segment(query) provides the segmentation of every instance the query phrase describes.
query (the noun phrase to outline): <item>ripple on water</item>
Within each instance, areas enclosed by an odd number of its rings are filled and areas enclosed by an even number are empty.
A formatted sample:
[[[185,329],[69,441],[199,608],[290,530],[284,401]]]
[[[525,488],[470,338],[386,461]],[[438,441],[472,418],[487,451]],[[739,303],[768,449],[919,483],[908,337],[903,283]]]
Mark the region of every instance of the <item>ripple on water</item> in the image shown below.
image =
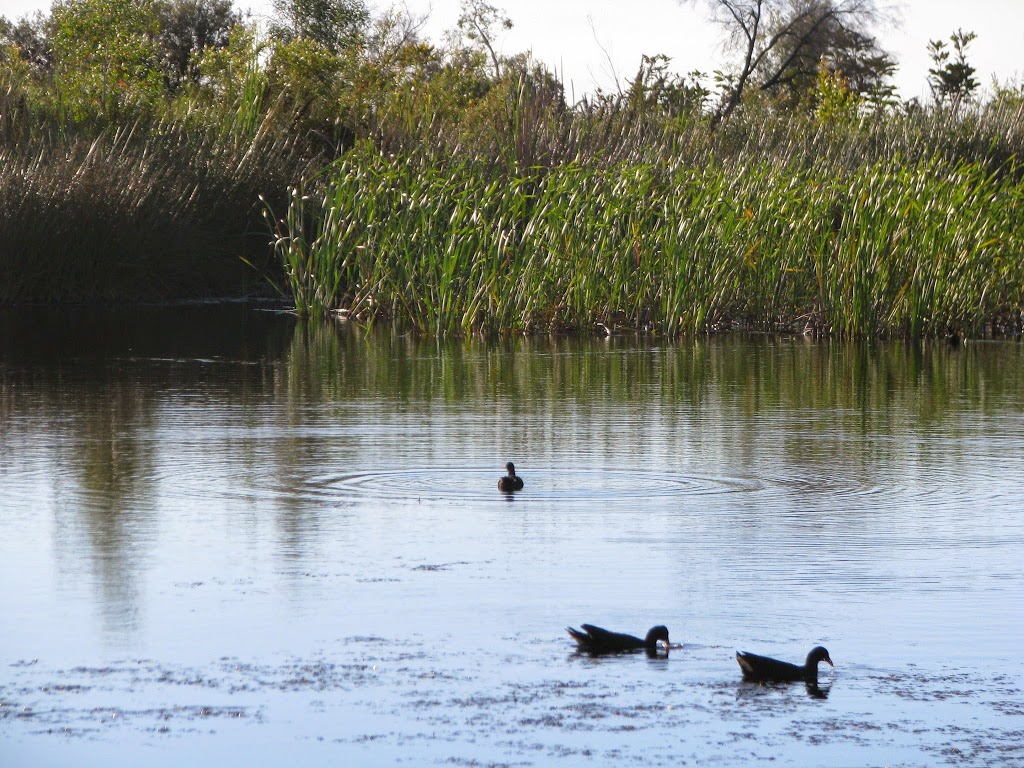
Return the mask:
[[[756,492],[762,488],[762,483],[750,479],[629,470],[591,470],[575,468],[548,468],[524,474],[528,486],[515,497],[525,502],[536,501],[614,500]],[[311,478],[306,489],[322,498],[348,500],[355,498],[376,499],[418,499],[426,495],[440,501],[495,499],[497,479],[501,476],[492,468],[448,469],[422,468],[416,469],[360,472]]]

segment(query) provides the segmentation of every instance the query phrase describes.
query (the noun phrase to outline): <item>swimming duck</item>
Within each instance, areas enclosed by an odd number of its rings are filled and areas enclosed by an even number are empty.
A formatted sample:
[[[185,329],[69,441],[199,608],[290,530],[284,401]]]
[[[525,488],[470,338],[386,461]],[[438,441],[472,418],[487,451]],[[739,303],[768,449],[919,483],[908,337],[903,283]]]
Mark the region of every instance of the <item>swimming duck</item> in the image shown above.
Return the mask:
[[[807,657],[805,664],[801,666],[746,652],[737,652],[736,657],[742,672],[744,680],[756,682],[781,682],[802,680],[808,682],[816,682],[818,663],[823,661],[834,667],[827,650],[820,645],[811,650]]]
[[[499,479],[498,484],[498,490],[508,493],[522,489],[524,485],[522,478],[516,476],[513,462],[508,462],[505,466],[507,471],[507,475]]]
[[[612,632],[596,626],[587,624],[581,624],[582,631],[567,626],[568,634],[576,641],[579,651],[595,654],[617,653],[644,649],[651,653],[657,652],[659,641],[664,641],[666,648],[669,644],[669,633],[666,626],[660,625],[651,628],[644,639],[627,634]]]

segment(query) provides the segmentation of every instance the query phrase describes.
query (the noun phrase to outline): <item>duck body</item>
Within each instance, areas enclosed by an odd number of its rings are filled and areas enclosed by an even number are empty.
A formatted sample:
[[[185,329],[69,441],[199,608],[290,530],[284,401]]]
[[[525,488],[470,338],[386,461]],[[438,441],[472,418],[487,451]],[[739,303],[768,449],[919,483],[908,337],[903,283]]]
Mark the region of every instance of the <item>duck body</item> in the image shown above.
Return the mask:
[[[742,672],[744,680],[754,682],[778,682],[801,681],[816,683],[818,663],[823,661],[834,667],[826,648],[817,645],[808,655],[804,665],[798,665],[746,652],[737,652],[736,657]]]
[[[498,484],[498,488],[500,492],[510,493],[514,491],[521,490],[524,486],[523,480],[515,474],[515,468],[513,462],[507,462],[506,467],[507,475],[499,479]]]
[[[581,624],[581,631],[567,626],[567,632],[576,641],[579,651],[594,654],[607,654],[643,650],[653,653],[658,649],[658,643],[663,641],[667,647],[669,643],[669,635],[667,627],[660,625],[651,628],[644,639],[629,634],[612,632],[597,626],[586,624]]]

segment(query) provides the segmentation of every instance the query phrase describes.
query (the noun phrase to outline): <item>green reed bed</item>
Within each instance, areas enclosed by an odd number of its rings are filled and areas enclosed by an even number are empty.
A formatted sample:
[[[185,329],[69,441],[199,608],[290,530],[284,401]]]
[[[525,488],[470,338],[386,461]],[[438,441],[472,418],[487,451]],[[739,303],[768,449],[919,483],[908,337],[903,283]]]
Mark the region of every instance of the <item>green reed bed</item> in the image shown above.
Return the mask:
[[[568,164],[511,175],[481,161],[447,161],[425,155],[390,157],[357,150],[339,162],[311,193],[295,192],[283,221],[277,222],[277,243],[299,311],[315,315],[336,308],[367,319],[383,316],[410,323],[431,334],[557,329],[638,329],[667,334],[703,332],[714,328],[805,329],[848,335],[933,335],[956,331],[978,332],[994,322],[1019,323],[1024,297],[1021,202],[1024,189],[1012,169],[996,175],[975,164],[881,161],[847,172],[834,165],[773,164],[769,162],[688,164]]]

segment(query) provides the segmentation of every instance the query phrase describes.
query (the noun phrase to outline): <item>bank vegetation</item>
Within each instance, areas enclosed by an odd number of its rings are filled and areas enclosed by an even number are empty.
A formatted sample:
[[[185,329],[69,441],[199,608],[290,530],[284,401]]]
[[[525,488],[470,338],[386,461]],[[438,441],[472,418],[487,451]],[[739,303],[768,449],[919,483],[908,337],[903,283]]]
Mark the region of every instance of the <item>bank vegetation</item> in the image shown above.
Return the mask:
[[[888,82],[895,64],[863,31],[873,5],[816,0],[808,6],[851,11],[821,39],[806,33],[800,48],[773,50],[762,40],[747,41],[760,56],[713,74],[675,74],[667,57],[651,55],[614,89],[570,102],[563,82],[527,55],[499,56],[496,41],[511,21],[502,10],[477,0],[464,1],[460,26],[441,44],[422,38],[421,21],[396,10],[373,15],[358,1],[279,0],[272,24],[259,24],[236,13],[228,0],[62,0],[47,14],[0,25],[0,303],[137,302],[281,292],[303,316],[394,322],[431,334],[573,331],[673,335],[740,329],[864,336],[926,336],[1019,333],[1024,305],[1024,178],[1019,159],[1024,140],[1024,95],[1018,86],[996,84],[981,97],[968,60],[969,32],[933,43],[932,100],[900,102]]]

